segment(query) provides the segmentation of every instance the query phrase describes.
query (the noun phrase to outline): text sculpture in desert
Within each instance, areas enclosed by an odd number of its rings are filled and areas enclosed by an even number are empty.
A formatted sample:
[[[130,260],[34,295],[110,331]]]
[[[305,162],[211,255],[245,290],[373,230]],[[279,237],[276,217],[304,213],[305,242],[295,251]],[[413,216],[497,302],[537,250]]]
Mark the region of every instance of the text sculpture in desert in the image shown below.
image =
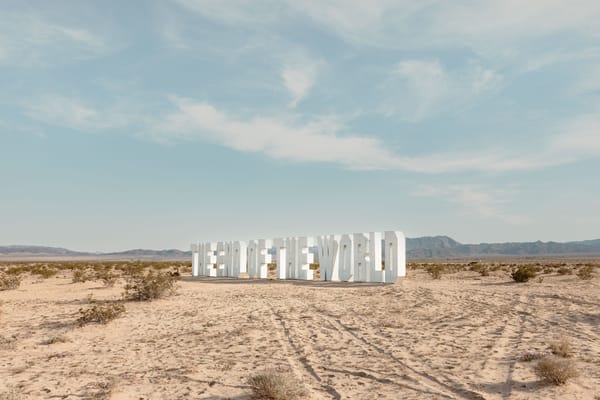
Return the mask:
[[[244,241],[212,242],[192,244],[192,275],[196,277],[200,276],[215,277],[244,277],[264,279],[268,278],[269,269],[274,270],[274,278],[281,279],[314,280],[317,264],[320,280],[327,281],[358,282],[375,282],[394,283],[398,277],[406,277],[406,260],[405,235],[399,231],[375,232],[318,236],[314,237],[304,236]]]

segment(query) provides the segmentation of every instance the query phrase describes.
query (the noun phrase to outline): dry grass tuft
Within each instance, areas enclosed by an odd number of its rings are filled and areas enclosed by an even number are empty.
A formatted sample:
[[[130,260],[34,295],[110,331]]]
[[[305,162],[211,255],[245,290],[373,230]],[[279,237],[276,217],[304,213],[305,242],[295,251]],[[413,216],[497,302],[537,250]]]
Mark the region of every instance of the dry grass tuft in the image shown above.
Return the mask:
[[[572,357],[573,353],[573,350],[570,342],[567,338],[563,336],[557,341],[550,343],[549,347],[552,353],[553,354],[560,357],[567,358]]]
[[[142,301],[147,301],[167,296],[173,294],[176,289],[175,283],[179,280],[179,276],[174,276],[167,272],[166,273],[150,271],[146,274],[137,274],[127,277],[127,282],[123,296],[125,300]]]
[[[559,385],[564,385],[568,380],[578,376],[578,372],[573,361],[569,359],[558,358],[549,356],[551,357],[546,357],[539,361],[535,368],[535,371],[539,378],[550,384]]]
[[[283,400],[292,400],[300,398],[306,395],[306,391],[296,379],[290,374],[281,373],[274,371],[267,371],[253,375],[248,379],[248,383],[251,387],[254,399]]]
[[[580,279],[585,280],[589,280],[593,278],[593,270],[594,270],[593,266],[589,265],[582,267],[578,270],[577,275]]]
[[[426,267],[426,271],[431,275],[433,279],[441,279],[441,276],[445,269],[443,265],[435,264]]]
[[[57,343],[65,343],[70,341],[67,337],[63,335],[58,335],[60,336],[53,336],[46,339],[41,342],[40,344],[45,345],[49,345]]]
[[[526,352],[519,357],[519,361],[524,362],[528,362],[541,359],[546,356],[542,353],[534,352]]]
[[[557,272],[560,275],[571,275],[572,273],[572,269],[564,266],[558,269]]]
[[[14,389],[8,389],[8,390],[0,392],[0,400],[20,400],[24,398]]]
[[[125,305],[113,303],[104,305],[96,304],[87,309],[79,309],[80,316],[77,321],[80,326],[90,323],[98,323],[105,324],[125,313]]]
[[[96,271],[94,276],[93,279],[96,280],[101,280],[106,287],[113,287],[117,281],[119,277],[120,276],[107,269],[101,269],[103,270]]]
[[[7,290],[14,289],[18,288],[21,282],[21,279],[19,275],[9,275],[2,272],[0,272],[0,291],[3,290]]]
[[[521,266],[512,272],[511,276],[514,281],[519,282],[525,282],[529,281],[529,279],[537,277],[536,276],[536,272],[534,268],[530,266]]]
[[[75,283],[83,283],[92,279],[91,275],[87,270],[83,269],[77,269],[73,271],[72,278],[72,282]]]

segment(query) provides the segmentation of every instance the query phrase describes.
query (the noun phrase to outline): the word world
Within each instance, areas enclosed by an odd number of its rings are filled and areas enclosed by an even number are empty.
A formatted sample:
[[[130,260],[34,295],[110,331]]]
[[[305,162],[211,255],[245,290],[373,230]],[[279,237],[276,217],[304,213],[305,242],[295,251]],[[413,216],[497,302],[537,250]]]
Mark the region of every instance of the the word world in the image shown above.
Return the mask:
[[[404,277],[406,273],[405,238],[403,233],[398,231],[386,231],[309,237],[305,236],[244,241],[214,242],[192,244],[192,276],[227,277],[243,277],[264,279],[268,277],[269,266],[275,267],[275,278],[282,279],[314,280],[314,271],[310,266],[318,263],[320,280],[329,281],[358,282],[377,282],[394,283],[398,277]]]

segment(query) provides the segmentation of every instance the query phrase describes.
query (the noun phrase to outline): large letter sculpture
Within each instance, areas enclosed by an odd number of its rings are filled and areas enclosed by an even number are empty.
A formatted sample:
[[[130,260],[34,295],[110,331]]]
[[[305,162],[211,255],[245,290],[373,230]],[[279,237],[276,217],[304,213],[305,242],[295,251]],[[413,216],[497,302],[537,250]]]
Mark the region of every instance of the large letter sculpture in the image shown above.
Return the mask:
[[[192,259],[192,276],[199,276],[199,269],[198,271],[199,263],[199,259],[198,246],[197,244],[193,244],[191,245]]]
[[[394,283],[397,277],[406,277],[406,265],[405,238],[403,233],[398,231],[386,231],[384,234],[385,238],[384,249],[385,279],[385,283]]]
[[[252,240],[247,243],[242,241],[224,242],[208,242],[191,245],[192,257],[192,276],[229,277],[237,277],[246,272],[250,278],[264,279],[268,277],[268,266],[275,260],[277,268],[276,275],[277,279],[291,279],[314,280],[314,272],[310,265],[315,263],[314,255],[315,246],[319,265],[320,279],[324,281],[365,282],[377,282],[394,283],[398,277],[406,277],[406,247],[404,233],[397,231],[387,231],[383,233],[376,232],[334,235],[323,235],[315,238],[306,236],[271,239]]]
[[[320,236],[317,238],[319,261],[320,279],[324,281],[340,281],[339,272],[339,249],[340,235],[327,235],[325,236]]]
[[[241,273],[247,273],[247,244],[243,241],[235,241],[232,245],[232,250],[233,254],[232,261],[232,272],[231,276],[235,277],[239,277]]]
[[[273,240],[273,246],[275,250],[275,258],[277,269],[277,275],[276,273],[278,279],[286,279],[287,255],[286,240],[282,238],[277,238]]]

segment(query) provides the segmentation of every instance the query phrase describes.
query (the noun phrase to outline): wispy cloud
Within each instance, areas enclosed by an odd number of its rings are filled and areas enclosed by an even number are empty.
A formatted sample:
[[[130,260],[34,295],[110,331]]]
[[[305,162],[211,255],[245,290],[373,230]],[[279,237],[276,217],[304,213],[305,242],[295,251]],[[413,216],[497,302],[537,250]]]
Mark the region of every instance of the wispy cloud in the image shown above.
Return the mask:
[[[255,117],[244,119],[232,116],[207,103],[183,98],[172,98],[177,110],[166,116],[158,127],[153,132],[155,138],[162,140],[182,139],[187,140],[198,138],[211,141],[242,152],[261,152],[272,158],[292,161],[336,163],[351,169],[379,169],[394,164],[394,157],[377,139],[357,136],[340,136],[339,132],[342,128],[340,121],[335,118],[322,118],[309,122],[302,123],[293,118]]]
[[[281,70],[281,75],[284,85],[289,92],[292,98],[290,104],[291,107],[296,107],[308,94],[315,83],[317,72],[317,63],[307,61],[302,62],[295,62],[287,65]]]
[[[469,65],[465,68],[449,71],[443,66],[439,60],[407,59],[399,62],[392,70],[389,78],[382,88],[384,92],[383,101],[379,108],[382,113],[387,116],[398,116],[407,121],[417,122],[441,111],[457,109],[488,91],[498,88],[502,81],[501,75],[489,68],[485,68],[479,65]]]
[[[68,126],[77,129],[87,129],[93,126],[98,117],[97,111],[77,100],[60,96],[51,96],[47,95],[37,99],[28,101],[22,105],[26,115],[32,119],[40,121],[50,125]]]
[[[431,197],[443,200],[448,201],[459,206],[462,212],[472,215],[481,217],[498,219],[511,224],[517,225],[521,225],[528,222],[528,218],[523,216],[515,215],[505,210],[509,207],[512,200],[513,192],[508,190],[503,190],[484,185],[464,184],[453,184],[449,185],[421,185],[413,193],[414,196],[421,197]]]
[[[41,122],[48,125],[65,127],[81,131],[96,131],[131,125],[135,125],[139,126],[142,122],[141,117],[135,122],[135,117],[128,115],[122,108],[123,104],[113,108],[109,107],[97,107],[77,98],[53,94],[48,94],[30,99],[21,103],[21,108],[26,116],[33,120]]]
[[[189,10],[199,14],[207,18],[229,25],[234,25],[239,28],[243,28],[249,25],[263,25],[269,23],[276,23],[286,12],[285,4],[277,1],[260,1],[234,0],[225,2],[217,0],[174,0],[175,3]]]
[[[32,65],[60,63],[65,59],[91,57],[106,53],[110,49],[104,38],[86,29],[76,26],[70,26],[50,21],[40,15],[32,13],[25,14],[13,12],[2,12],[0,16],[0,63],[12,65]]]
[[[589,157],[600,157],[599,137],[600,119],[594,115],[583,117],[564,125],[561,130],[535,151],[514,152],[508,149],[474,150],[470,153],[441,153],[410,156],[402,155],[387,146],[380,140],[370,136],[343,133],[347,130],[341,118],[326,117],[306,122],[297,117],[271,117],[256,116],[248,118],[237,117],[219,109],[208,103],[185,98],[175,97],[171,99],[176,109],[154,123],[147,131],[148,135],[159,141],[188,140],[208,140],[238,151],[262,153],[272,158],[300,162],[320,162],[337,164],[349,169],[368,170],[399,170],[426,173],[449,173],[470,171],[489,172],[503,172],[538,169],[570,163]]]
[[[438,0],[423,2],[374,0],[367,3],[338,0],[314,1],[293,2],[292,7],[334,32],[342,38],[352,43],[401,48],[429,46],[437,47],[459,43],[466,44],[485,51],[486,45],[508,44],[568,30],[595,35],[600,34],[600,28],[596,22],[600,17],[600,5],[595,1],[581,0],[567,3],[557,0],[541,2],[523,2],[515,0],[501,1],[482,1],[475,3],[464,1],[449,2]]]

